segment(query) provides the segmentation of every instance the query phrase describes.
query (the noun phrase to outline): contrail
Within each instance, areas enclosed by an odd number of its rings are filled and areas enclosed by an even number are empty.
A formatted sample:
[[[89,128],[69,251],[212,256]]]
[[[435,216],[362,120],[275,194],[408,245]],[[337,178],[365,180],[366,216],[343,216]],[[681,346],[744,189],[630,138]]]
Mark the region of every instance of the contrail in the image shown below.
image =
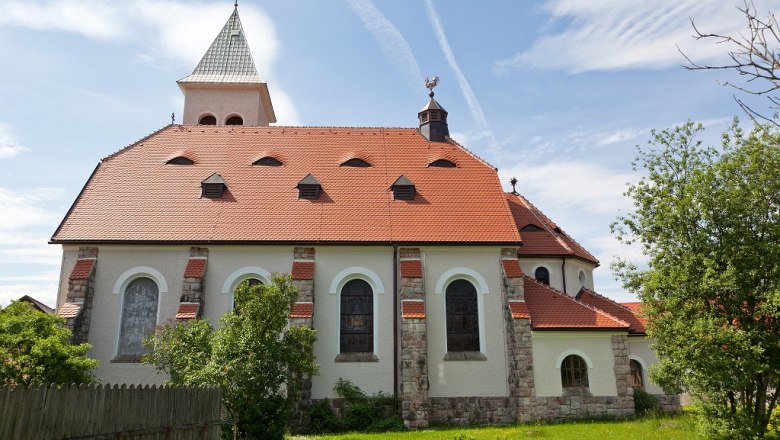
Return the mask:
[[[367,30],[371,32],[380,44],[384,54],[413,87],[420,88],[422,83],[423,77],[421,70],[408,43],[399,30],[377,8],[370,0],[347,0],[348,4],[353,11],[362,21]]]
[[[431,0],[425,0],[426,10],[431,23],[437,36],[440,47],[455,75],[462,93],[473,116],[480,130],[487,134],[489,141],[489,148],[493,154],[499,153],[499,148],[497,140],[484,115],[484,113],[468,81],[459,66],[451,49],[440,20]]]

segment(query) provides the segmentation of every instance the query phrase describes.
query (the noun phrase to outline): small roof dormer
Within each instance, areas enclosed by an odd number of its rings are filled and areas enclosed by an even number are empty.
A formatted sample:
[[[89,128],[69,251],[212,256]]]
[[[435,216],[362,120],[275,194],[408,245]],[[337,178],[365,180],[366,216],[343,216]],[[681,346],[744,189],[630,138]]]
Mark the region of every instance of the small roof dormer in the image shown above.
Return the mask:
[[[206,179],[201,182],[201,197],[204,198],[217,199],[222,197],[227,186],[225,181],[220,174],[214,173]]]
[[[429,90],[429,101],[418,114],[419,126],[420,133],[427,139],[434,142],[446,142],[449,135],[447,120],[448,113],[434,98],[433,88],[438,84],[438,77],[433,77],[433,79],[426,78],[426,86]]]
[[[243,29],[236,4],[235,9],[214,41],[192,73],[177,82],[185,97],[184,113],[183,124],[267,126],[277,121],[275,115],[267,85],[260,77],[254,63]]]
[[[299,199],[304,199],[315,200],[319,199],[322,187],[320,183],[312,174],[308,174],[306,177],[299,181],[296,187],[299,192]]]
[[[406,177],[402,175],[392,184],[391,188],[393,191],[393,196],[394,200],[414,200],[416,191],[415,185],[411,180]]]

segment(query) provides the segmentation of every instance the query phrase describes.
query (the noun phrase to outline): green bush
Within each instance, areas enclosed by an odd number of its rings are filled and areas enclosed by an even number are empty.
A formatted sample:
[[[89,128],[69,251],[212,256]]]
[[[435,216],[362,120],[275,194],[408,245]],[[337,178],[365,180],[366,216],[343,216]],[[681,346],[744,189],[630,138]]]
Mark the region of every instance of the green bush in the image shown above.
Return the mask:
[[[327,400],[321,401],[313,405],[309,411],[309,433],[333,433],[349,431],[370,432],[379,432],[396,431],[405,429],[403,421],[399,416],[388,412],[389,409],[396,409],[398,402],[398,397],[380,392],[368,397],[363,391],[348,380],[339,378],[334,389],[344,402],[341,418],[335,415]]]
[[[633,394],[634,400],[635,412],[637,416],[643,416],[649,414],[653,414],[658,412],[660,408],[657,397],[639,388],[634,388]]]

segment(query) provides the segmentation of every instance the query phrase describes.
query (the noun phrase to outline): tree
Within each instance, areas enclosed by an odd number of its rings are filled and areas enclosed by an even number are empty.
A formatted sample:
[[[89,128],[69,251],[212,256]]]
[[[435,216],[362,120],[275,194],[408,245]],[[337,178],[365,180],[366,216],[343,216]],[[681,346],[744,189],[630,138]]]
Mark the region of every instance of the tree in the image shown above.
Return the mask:
[[[206,321],[194,320],[160,328],[146,342],[153,350],[144,361],[153,364],[159,372],[169,373],[171,384],[216,384],[222,387],[223,402],[237,437],[250,439],[283,438],[288,417],[299,392],[298,376],[317,373],[312,348],[317,333],[310,326],[289,326],[287,318],[298,293],[289,276],[274,275],[271,285],[250,286],[246,281],[235,289],[236,311],[227,313],[216,330]]]
[[[629,186],[626,194],[634,200],[634,212],[621,217],[611,227],[621,241],[639,243],[649,260],[646,269],[640,269],[624,260],[613,265],[626,287],[639,294],[648,320],[648,335],[656,340],[655,347],[661,362],[650,372],[653,379],[669,391],[676,393],[686,389],[701,402],[705,417],[705,427],[709,435],[736,438],[762,437],[776,405],[780,386],[780,147],[780,134],[766,126],[754,128],[749,134],[740,130],[736,121],[724,135],[721,148],[705,147],[697,139],[703,127],[689,123],[671,130],[656,132],[646,148],[639,148],[634,168],[645,172],[639,183]]]
[[[684,67],[689,70],[729,70],[735,72],[741,77],[746,78],[746,86],[728,82],[722,83],[750,95],[766,96],[770,103],[770,108],[780,109],[780,96],[776,95],[780,87],[780,29],[773,13],[768,13],[766,19],[760,19],[752,2],[744,1],[743,6],[736,9],[747,19],[747,34],[734,36],[722,34],[702,32],[691,18],[691,24],[694,30],[694,39],[711,41],[729,47],[728,54],[731,61],[723,64],[715,65],[699,64],[683,53],[688,64]],[[775,125],[780,125],[775,120],[765,116],[754,110],[741,99],[735,96],[736,102],[754,121],[758,118]]]
[[[90,344],[70,345],[71,331],[64,327],[64,319],[57,316],[44,313],[33,309],[27,302],[12,301],[10,305],[0,310],[0,358],[2,362],[0,369],[0,385],[28,385],[35,384],[89,383],[97,381],[92,371],[98,366],[98,361],[87,357],[86,353],[92,348]]]

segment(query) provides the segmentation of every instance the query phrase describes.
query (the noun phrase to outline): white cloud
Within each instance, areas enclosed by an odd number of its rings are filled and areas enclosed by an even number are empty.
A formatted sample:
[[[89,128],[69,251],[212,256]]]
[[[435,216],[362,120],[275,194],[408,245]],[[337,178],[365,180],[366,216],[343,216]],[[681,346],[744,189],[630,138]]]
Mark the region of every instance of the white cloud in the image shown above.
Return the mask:
[[[23,146],[12,136],[10,127],[0,123],[0,159],[6,159],[11,158],[25,151],[29,150],[28,148]]]
[[[53,308],[56,303],[57,287],[58,277],[51,278],[42,275],[36,279],[24,282],[6,283],[0,280],[0,306],[6,306],[13,300],[18,299],[24,295],[28,295],[44,303]]]
[[[677,46],[699,63],[725,58],[724,48],[709,41],[694,41],[689,18],[693,17],[701,30],[733,35],[745,28],[745,18],[736,10],[735,3],[718,0],[681,0],[674,2],[655,0],[641,2],[620,0],[583,1],[579,0],[548,0],[543,8],[551,17],[552,21],[545,32],[532,43],[531,47],[512,56],[495,62],[494,69],[497,75],[528,68],[545,68],[566,70],[573,73],[601,70],[614,70],[636,68],[666,68],[683,64],[684,60],[677,50]],[[755,1],[759,14],[778,9],[780,4],[778,0]]]
[[[445,56],[456,78],[460,88],[474,119],[478,126],[480,131],[487,133],[491,152],[497,156],[499,147],[495,136],[485,116],[481,106],[473,90],[458,63],[450,46],[440,19],[433,5],[432,0],[426,0],[425,3],[428,16],[437,37],[439,45]]]
[[[423,75],[409,44],[398,29],[381,12],[370,0],[347,0],[347,4],[363,23],[366,29],[370,31],[379,43],[384,54],[405,78],[412,88],[419,88],[423,83]]]
[[[21,230],[33,226],[56,224],[60,216],[45,207],[46,202],[61,198],[65,192],[59,188],[38,188],[22,191],[16,191],[5,188],[0,188],[0,210],[3,214],[0,218],[0,232],[7,231]]]
[[[135,61],[145,65],[164,65],[166,61],[191,68],[196,66],[228,18],[230,10],[225,3],[153,0],[92,1],[88,2],[74,0],[24,1],[11,0],[3,4],[3,13],[0,17],[0,26],[17,26],[39,31],[56,31],[73,33],[97,40],[128,41],[140,42],[148,51],[135,55]],[[273,68],[280,46],[274,23],[262,10],[251,4],[239,6],[242,24],[259,74],[266,82],[273,83]],[[288,98],[276,111],[278,120],[297,121],[297,113]],[[284,100],[287,94],[277,88],[277,94]]]
[[[609,145],[617,143],[623,142],[634,139],[638,137],[642,134],[646,133],[646,130],[642,130],[638,129],[629,128],[627,129],[622,129],[609,133],[603,133],[597,137],[596,143],[600,145]]]

